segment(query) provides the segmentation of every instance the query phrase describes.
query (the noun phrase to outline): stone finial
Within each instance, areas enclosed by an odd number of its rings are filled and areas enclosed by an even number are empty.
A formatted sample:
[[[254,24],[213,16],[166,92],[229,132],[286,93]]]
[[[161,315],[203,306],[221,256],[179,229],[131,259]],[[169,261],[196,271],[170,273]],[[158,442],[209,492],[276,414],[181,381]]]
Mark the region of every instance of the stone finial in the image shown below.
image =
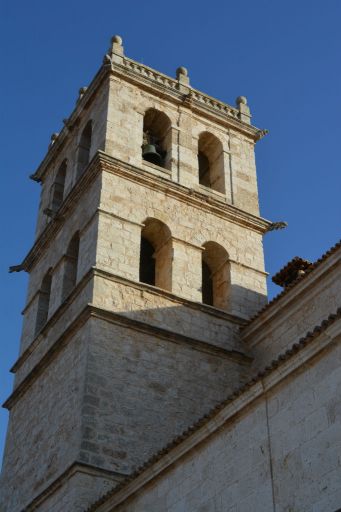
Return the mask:
[[[176,77],[179,83],[179,91],[188,94],[189,90],[189,79],[188,72],[187,68],[181,66],[177,68],[176,73]]]
[[[59,133],[55,132],[53,133],[52,134],[50,138],[50,142],[48,147],[51,148],[55,142],[59,135]]]
[[[236,104],[239,106],[241,104],[247,105],[247,98],[244,96],[238,96],[236,99]]]
[[[111,46],[108,53],[111,60],[111,62],[115,62],[121,64],[123,60],[124,50],[124,49],[122,45],[123,41],[121,37],[118,35],[114,35],[111,39]]]
[[[180,77],[180,75],[184,75],[182,76],[188,77],[188,72],[187,68],[186,68],[182,66],[178,67],[176,71],[176,76],[178,80]]]
[[[248,124],[251,124],[251,118],[250,109],[247,103],[247,98],[244,96],[238,96],[236,99],[236,104],[240,112],[239,116],[240,120]]]
[[[79,90],[78,102],[80,100],[81,100],[85,93],[87,89],[87,87],[81,87]]]
[[[115,35],[111,38],[111,42],[112,44],[116,43],[120,46],[122,46],[123,41],[121,37],[119,35]]]

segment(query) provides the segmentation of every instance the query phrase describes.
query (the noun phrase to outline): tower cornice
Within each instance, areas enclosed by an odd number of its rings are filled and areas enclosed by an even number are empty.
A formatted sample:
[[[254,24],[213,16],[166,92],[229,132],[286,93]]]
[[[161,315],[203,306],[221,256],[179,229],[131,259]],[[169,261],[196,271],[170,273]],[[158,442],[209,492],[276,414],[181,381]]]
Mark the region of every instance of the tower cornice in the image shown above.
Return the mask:
[[[39,182],[43,180],[44,175],[66,142],[68,136],[78,124],[83,112],[88,109],[102,83],[110,76],[116,76],[124,80],[137,85],[142,88],[165,98],[179,106],[183,106],[191,110],[207,117],[228,128],[232,128],[250,138],[255,142],[265,136],[269,132],[264,129],[260,129],[240,119],[241,115],[240,110],[210,96],[188,85],[184,90],[179,81],[162,73],[128,58],[124,57],[121,64],[112,61],[104,62],[87,89],[82,88],[82,93],[77,100],[75,107],[69,118],[63,120],[64,126],[60,133],[54,137],[53,142],[49,147],[46,155],[36,170],[30,177],[35,181]]]

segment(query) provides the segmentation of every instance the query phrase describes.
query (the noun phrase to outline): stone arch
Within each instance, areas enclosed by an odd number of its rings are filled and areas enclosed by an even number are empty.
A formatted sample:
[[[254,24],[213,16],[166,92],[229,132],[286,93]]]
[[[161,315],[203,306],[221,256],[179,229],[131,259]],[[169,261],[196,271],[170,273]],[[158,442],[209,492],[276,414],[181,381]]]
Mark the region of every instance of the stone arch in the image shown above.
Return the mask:
[[[65,184],[66,175],[67,169],[67,160],[65,159],[60,166],[57,172],[54,182],[52,186],[51,195],[51,210],[55,212],[59,209],[63,201],[64,196]]]
[[[210,241],[203,244],[202,263],[202,299],[203,303],[225,310],[229,309],[230,283],[230,271],[229,256],[227,252],[222,246],[215,242]]]
[[[43,278],[38,295],[38,301],[36,321],[35,330],[35,334],[38,334],[45,324],[48,318],[50,300],[52,280],[52,268],[50,268]]]
[[[199,182],[202,185],[224,194],[225,192],[224,165],[223,146],[220,140],[214,135],[209,132],[202,132],[199,137],[198,144],[198,160]]]
[[[171,232],[168,226],[162,222],[154,218],[148,218],[143,222],[144,226],[141,232],[140,261],[140,266],[139,273],[141,282],[152,285],[171,291],[172,287],[172,243]]]
[[[145,160],[165,168],[170,169],[171,167],[172,131],[170,118],[163,112],[154,108],[150,108],[145,111],[143,122],[143,124],[142,158]],[[150,151],[150,146],[154,146],[156,153]]]
[[[78,264],[79,250],[79,244],[80,240],[79,236],[79,232],[76,232],[70,241],[66,251],[65,258],[64,270],[62,292],[62,300],[64,301],[72,291],[76,285],[77,279]]]
[[[81,176],[88,164],[90,159],[90,155],[92,139],[92,122],[90,119],[83,130],[79,140],[77,155],[77,179]]]

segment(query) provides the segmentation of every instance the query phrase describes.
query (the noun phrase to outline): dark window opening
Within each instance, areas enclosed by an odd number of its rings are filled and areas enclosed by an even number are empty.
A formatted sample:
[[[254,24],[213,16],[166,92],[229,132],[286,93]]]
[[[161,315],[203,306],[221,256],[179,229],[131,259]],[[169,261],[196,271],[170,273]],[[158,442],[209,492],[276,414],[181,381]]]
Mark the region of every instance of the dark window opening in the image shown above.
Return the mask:
[[[210,241],[203,244],[202,263],[202,302],[217,308],[225,310],[229,310],[230,306],[230,299],[231,285],[229,257],[227,251],[221,246],[218,243]]]
[[[63,201],[66,173],[67,165],[65,160],[60,167],[56,176],[55,182],[52,187],[52,195],[51,208],[55,213],[59,209]]]
[[[92,133],[92,123],[93,122],[89,121],[83,131],[80,140],[78,148],[77,163],[77,178],[83,173],[89,162],[91,145]]]
[[[213,283],[211,275],[211,271],[208,265],[203,261],[202,264],[202,302],[205,304],[213,306]]]
[[[221,193],[225,193],[224,162],[223,146],[219,139],[212,134],[204,131],[200,136],[198,142],[198,160],[199,180],[199,184]]]
[[[65,300],[75,287],[77,280],[78,261],[79,249],[79,235],[80,234],[76,233],[70,242],[65,255],[65,263],[63,281],[62,296],[62,300]]]
[[[204,186],[209,187],[211,186],[210,179],[210,168],[209,161],[206,155],[203,153],[199,151],[198,155],[199,177],[199,183]]]
[[[50,271],[45,275],[44,279],[43,279],[39,293],[37,315],[36,320],[35,333],[36,335],[40,331],[47,321],[49,308],[52,279],[52,275]]]
[[[141,282],[155,286],[155,268],[154,249],[153,245],[146,239],[143,236],[141,239],[140,262],[140,280]]]

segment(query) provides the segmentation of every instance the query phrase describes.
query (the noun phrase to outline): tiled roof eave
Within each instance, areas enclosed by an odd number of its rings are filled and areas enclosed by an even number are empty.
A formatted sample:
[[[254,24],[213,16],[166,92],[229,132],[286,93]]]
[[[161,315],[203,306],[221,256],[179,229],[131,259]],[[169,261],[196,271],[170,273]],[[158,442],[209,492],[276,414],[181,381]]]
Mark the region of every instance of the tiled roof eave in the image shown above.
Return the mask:
[[[257,320],[264,314],[268,312],[273,306],[279,302],[279,300],[288,295],[297,285],[303,281],[309,276],[325,262],[328,258],[336,253],[341,247],[341,240],[340,240],[320,257],[319,259],[312,263],[310,268],[306,270],[304,274],[300,276],[294,281],[288,285],[276,296],[270,301],[252,317],[249,320],[247,324],[243,329],[247,329],[251,324]]]

